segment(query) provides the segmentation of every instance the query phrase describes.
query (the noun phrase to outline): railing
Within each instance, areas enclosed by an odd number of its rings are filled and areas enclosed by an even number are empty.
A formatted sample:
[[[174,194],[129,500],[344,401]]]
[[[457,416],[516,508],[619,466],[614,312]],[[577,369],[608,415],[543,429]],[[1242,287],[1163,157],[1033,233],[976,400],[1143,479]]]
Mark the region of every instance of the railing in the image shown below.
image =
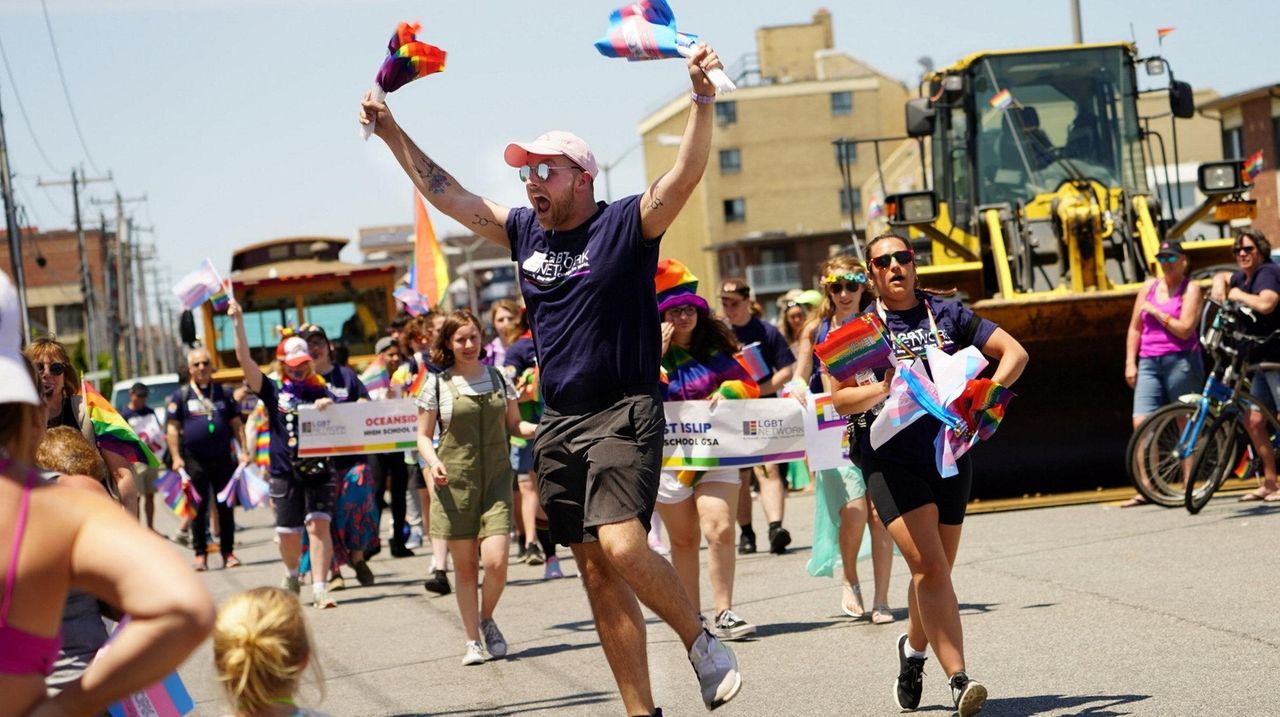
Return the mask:
[[[799,262],[786,262],[747,266],[747,281],[756,295],[784,293],[789,290],[801,288]]]

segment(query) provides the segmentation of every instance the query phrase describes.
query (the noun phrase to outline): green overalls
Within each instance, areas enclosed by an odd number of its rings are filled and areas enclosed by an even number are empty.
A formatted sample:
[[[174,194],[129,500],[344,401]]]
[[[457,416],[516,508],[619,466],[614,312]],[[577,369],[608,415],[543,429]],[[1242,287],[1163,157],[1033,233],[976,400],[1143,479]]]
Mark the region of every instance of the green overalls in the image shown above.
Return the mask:
[[[430,535],[451,540],[479,539],[510,533],[513,479],[509,455],[509,436],[506,425],[506,403],[502,378],[493,368],[488,368],[494,389],[483,395],[463,395],[455,385],[449,372],[439,373],[439,380],[447,387],[453,402],[452,414],[447,426],[442,430],[436,453],[447,469],[448,486],[432,485],[434,496],[430,509]]]

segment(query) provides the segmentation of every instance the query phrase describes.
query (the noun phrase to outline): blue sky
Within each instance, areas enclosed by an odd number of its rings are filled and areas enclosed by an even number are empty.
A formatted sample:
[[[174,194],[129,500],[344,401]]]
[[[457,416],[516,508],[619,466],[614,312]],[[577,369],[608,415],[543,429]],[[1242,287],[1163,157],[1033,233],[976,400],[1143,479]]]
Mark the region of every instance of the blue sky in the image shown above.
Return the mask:
[[[412,221],[411,187],[380,141],[360,142],[355,121],[359,97],[370,85],[398,20],[419,20],[425,28],[419,37],[449,51],[447,72],[415,82],[390,97],[393,111],[422,147],[470,189],[511,205],[524,199],[519,180],[501,161],[501,149],[510,139],[529,139],[550,128],[571,129],[589,141],[602,163],[612,162],[639,141],[635,128],[641,118],[689,86],[682,62],[629,63],[601,58],[592,47],[619,0],[485,1],[267,0],[47,0],[63,69],[89,154],[77,139],[59,80],[39,0],[0,0],[0,35],[12,75],[0,75],[0,93],[19,199],[42,229],[72,225],[69,189],[35,185],[82,164],[90,175],[110,171],[124,196],[147,194],[148,204],[130,207],[142,224],[153,224],[162,260],[176,278],[208,255],[224,271],[237,245],[290,235],[355,236],[358,227]],[[920,71],[917,58],[930,55],[939,67],[975,50],[1069,43],[1069,1],[992,0],[981,2],[830,3],[838,47],[913,87]],[[1144,54],[1156,50],[1155,27],[1176,26],[1162,48],[1179,79],[1226,94],[1280,81],[1280,72],[1266,60],[1265,38],[1249,29],[1280,26],[1280,4],[1272,0],[1241,0],[1226,18],[1204,3],[1183,0],[1149,3],[1082,0],[1085,41],[1131,39],[1130,24]],[[754,49],[754,32],[759,26],[806,22],[821,5],[749,0],[671,0],[682,29],[701,34],[731,64]],[[639,152],[629,155],[612,174],[615,196],[643,188]],[[113,186],[101,183],[86,190],[89,197],[110,198]],[[460,230],[437,214],[437,232]],[[15,85],[31,127],[19,110]]]

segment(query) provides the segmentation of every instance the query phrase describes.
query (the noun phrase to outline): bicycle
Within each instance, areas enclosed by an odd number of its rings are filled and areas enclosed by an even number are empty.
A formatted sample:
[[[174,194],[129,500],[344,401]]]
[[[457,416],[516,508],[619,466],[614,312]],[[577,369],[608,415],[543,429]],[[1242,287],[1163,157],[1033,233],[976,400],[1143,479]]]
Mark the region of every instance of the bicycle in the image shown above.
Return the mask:
[[[1152,413],[1138,426],[1127,446],[1126,468],[1135,487],[1149,502],[1166,507],[1186,506],[1187,478],[1191,472],[1193,458],[1203,453],[1209,433],[1203,429],[1217,417],[1238,392],[1249,393],[1252,367],[1242,367],[1243,348],[1266,340],[1250,336],[1237,328],[1244,320],[1252,318],[1252,312],[1244,307],[1208,301],[1201,318],[1201,344],[1212,365],[1200,394],[1184,396]],[[1244,478],[1258,468],[1250,443],[1246,441],[1242,450],[1233,450],[1229,456],[1235,461],[1227,468]],[[1227,455],[1215,455],[1219,464]],[[1219,486],[1226,476],[1225,471],[1218,481]]]

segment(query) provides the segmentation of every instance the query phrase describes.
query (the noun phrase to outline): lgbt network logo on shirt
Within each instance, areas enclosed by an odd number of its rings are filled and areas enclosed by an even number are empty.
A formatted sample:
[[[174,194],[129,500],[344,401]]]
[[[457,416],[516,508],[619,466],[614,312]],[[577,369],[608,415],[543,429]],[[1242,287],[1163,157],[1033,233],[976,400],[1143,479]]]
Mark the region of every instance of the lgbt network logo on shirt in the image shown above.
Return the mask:
[[[571,252],[554,252],[546,253],[535,251],[521,265],[522,272],[526,280],[542,287],[551,287],[559,284],[570,278],[591,273],[588,254],[585,250],[579,254]]]

